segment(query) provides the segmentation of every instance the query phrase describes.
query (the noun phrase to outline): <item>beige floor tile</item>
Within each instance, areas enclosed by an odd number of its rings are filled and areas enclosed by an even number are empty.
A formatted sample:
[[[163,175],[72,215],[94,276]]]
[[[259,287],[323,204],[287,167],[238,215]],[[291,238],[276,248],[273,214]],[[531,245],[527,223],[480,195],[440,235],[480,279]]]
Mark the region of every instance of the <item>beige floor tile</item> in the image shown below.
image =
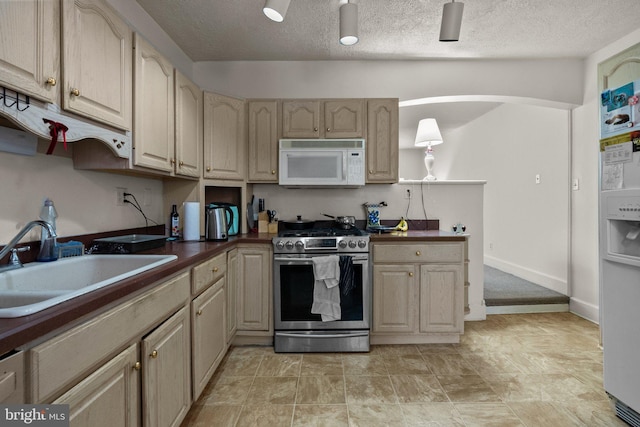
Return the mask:
[[[370,355],[355,354],[353,355],[343,355],[342,360],[344,372],[344,375],[388,375],[389,373],[382,357]]]
[[[614,411],[611,406],[610,402],[608,401],[584,402],[554,402],[554,405],[561,410],[580,420],[585,426],[592,427],[629,427],[626,423],[616,416]]]
[[[243,406],[223,405],[209,406],[195,405],[191,410],[181,426],[202,427],[208,427],[212,426],[221,427],[234,427],[240,415]]]
[[[263,357],[256,374],[258,376],[278,376],[282,377],[297,376],[300,374],[300,368],[302,361],[302,355],[269,355]]]
[[[423,357],[431,372],[438,375],[470,375],[477,374],[476,370],[468,363],[464,356],[457,354],[424,354]]]
[[[416,345],[375,345],[370,348],[370,354],[380,356],[392,356],[411,355],[415,355],[420,353]]]
[[[466,427],[513,427],[526,426],[505,403],[463,403],[455,404],[455,408],[459,411]],[[560,427],[560,425],[554,425],[554,427]]]
[[[349,426],[347,405],[301,405],[297,404],[295,407],[294,416],[292,427],[347,427]]]
[[[215,384],[215,386],[207,395],[200,398],[199,402],[206,405],[223,404],[229,405],[231,404],[240,405],[244,403],[255,378],[253,377],[241,377],[221,376]]]
[[[346,394],[348,404],[370,404],[393,403],[397,403],[397,398],[391,383],[389,376],[345,376]]]
[[[405,421],[407,427],[420,427],[424,426],[433,427],[464,427],[464,423],[461,416],[452,403],[430,402],[429,403],[413,404],[399,404],[403,413]]]
[[[421,354],[454,354],[458,353],[460,346],[459,344],[422,344],[416,346]]]
[[[515,402],[538,401],[542,401],[543,391],[543,383],[546,378],[533,374],[489,374],[487,375],[482,375],[482,377],[503,402]]]
[[[451,375],[439,376],[438,374],[437,378],[448,397],[453,402],[499,402],[500,398],[486,382],[478,375]]]
[[[304,354],[302,360],[302,364],[300,372],[300,376],[313,376],[328,375],[332,376],[344,374],[342,361],[342,357],[340,355],[330,354]]]
[[[221,368],[221,376],[255,376],[258,368],[262,360],[263,356],[259,355],[253,355],[249,356],[241,355],[232,355],[226,359],[225,362]]]
[[[528,426],[542,426],[583,427],[583,423],[567,412],[560,410],[551,402],[511,402],[507,404],[515,414]]]
[[[432,373],[422,355],[418,353],[416,354],[408,354],[397,356],[384,356],[383,359],[387,369],[390,375],[428,374]]]
[[[355,405],[349,405],[349,419],[351,427],[399,427],[405,425],[402,411],[399,405],[395,404],[369,404],[367,405],[357,404]]]
[[[292,423],[294,407],[293,405],[244,405],[236,425],[236,427],[290,427]]]
[[[248,404],[294,404],[296,394],[298,377],[256,377],[250,389],[246,402]]]
[[[448,402],[448,398],[434,375],[392,375],[390,378],[394,389],[400,403],[435,402]]]
[[[479,352],[475,354],[470,354],[468,353],[462,356],[465,361],[478,373],[486,374],[487,373],[518,373],[522,372],[516,364],[515,365],[506,354],[493,352]]]
[[[550,374],[545,376],[549,381],[544,381],[542,389],[543,393],[542,400],[549,401],[565,402],[580,401],[605,401],[608,399],[605,394],[604,390],[593,387],[580,381],[570,374]]]
[[[296,399],[296,404],[342,404],[346,403],[345,392],[345,382],[343,376],[321,376],[317,377],[299,377]]]

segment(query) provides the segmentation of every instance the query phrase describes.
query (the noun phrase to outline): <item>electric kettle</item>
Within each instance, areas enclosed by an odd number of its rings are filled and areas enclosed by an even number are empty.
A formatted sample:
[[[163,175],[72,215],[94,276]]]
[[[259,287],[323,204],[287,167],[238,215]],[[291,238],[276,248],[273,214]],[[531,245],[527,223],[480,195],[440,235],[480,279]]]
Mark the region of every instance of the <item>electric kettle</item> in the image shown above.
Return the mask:
[[[205,240],[227,240],[229,235],[229,231],[233,222],[234,215],[232,210],[227,206],[218,206],[211,204],[205,207]],[[231,220],[227,221],[227,212],[229,215]]]

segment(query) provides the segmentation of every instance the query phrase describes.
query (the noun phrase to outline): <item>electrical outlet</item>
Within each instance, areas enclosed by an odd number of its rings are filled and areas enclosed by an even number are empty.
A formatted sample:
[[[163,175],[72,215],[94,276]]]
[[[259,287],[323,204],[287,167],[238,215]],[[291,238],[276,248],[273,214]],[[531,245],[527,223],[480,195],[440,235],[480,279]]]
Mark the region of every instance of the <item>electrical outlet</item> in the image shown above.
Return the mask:
[[[123,206],[125,198],[124,193],[128,192],[127,188],[119,187],[116,188],[117,194],[117,203],[115,203],[119,206]]]
[[[579,185],[579,180],[578,178],[574,178],[572,182],[572,189],[575,191],[579,190],[580,186]]]
[[[489,244],[489,249],[492,250],[493,250],[493,244],[491,241]]]
[[[535,182],[536,184],[540,184],[541,182],[541,178],[540,174],[536,174],[535,177]]]
[[[407,199],[411,199],[412,197],[411,189],[406,189],[405,196],[404,198]]]

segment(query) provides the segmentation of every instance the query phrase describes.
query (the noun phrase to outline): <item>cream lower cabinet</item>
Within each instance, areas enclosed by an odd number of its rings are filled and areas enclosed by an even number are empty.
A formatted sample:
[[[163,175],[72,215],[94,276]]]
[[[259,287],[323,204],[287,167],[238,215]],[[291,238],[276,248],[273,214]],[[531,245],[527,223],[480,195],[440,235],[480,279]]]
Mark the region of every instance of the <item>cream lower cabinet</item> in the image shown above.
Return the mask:
[[[82,427],[86,426],[99,427],[130,427],[140,425],[140,380],[138,356],[138,344],[133,344],[108,362],[66,393],[52,403],[57,404],[68,404],[70,408],[69,419],[69,425],[73,427]]]
[[[83,426],[90,425],[120,426],[139,425],[158,427],[180,424],[191,404],[190,326],[187,306],[190,296],[190,272],[183,272],[159,284],[152,289],[48,340],[26,351],[29,370],[27,374],[28,383],[27,403],[69,403],[73,425]],[[142,403],[142,417],[137,411]]]
[[[253,245],[241,246],[237,247],[237,257],[238,271],[237,284],[238,288],[237,331],[236,337],[250,336],[266,338],[266,343],[273,342],[272,285],[272,244],[262,245]],[[242,338],[237,342],[242,343]]]
[[[373,248],[373,323],[371,340],[373,344],[458,342],[464,330],[464,242],[436,242],[420,244],[394,244],[374,243]]]
[[[236,334],[238,321],[237,317],[238,297],[238,289],[237,285],[238,281],[238,252],[236,248],[227,253],[227,293],[227,335],[227,344],[230,344]]]

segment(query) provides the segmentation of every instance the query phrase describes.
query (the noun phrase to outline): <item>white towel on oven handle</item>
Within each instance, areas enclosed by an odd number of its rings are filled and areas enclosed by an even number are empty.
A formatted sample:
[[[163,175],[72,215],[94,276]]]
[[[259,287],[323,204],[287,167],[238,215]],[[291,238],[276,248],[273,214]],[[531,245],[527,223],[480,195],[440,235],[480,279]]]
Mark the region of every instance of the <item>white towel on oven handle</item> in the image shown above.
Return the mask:
[[[339,282],[340,276],[339,257],[336,255],[328,255],[330,256],[316,257],[312,258],[314,274],[314,292],[311,313],[316,314],[320,314],[323,322],[337,320],[341,319],[340,297]]]

